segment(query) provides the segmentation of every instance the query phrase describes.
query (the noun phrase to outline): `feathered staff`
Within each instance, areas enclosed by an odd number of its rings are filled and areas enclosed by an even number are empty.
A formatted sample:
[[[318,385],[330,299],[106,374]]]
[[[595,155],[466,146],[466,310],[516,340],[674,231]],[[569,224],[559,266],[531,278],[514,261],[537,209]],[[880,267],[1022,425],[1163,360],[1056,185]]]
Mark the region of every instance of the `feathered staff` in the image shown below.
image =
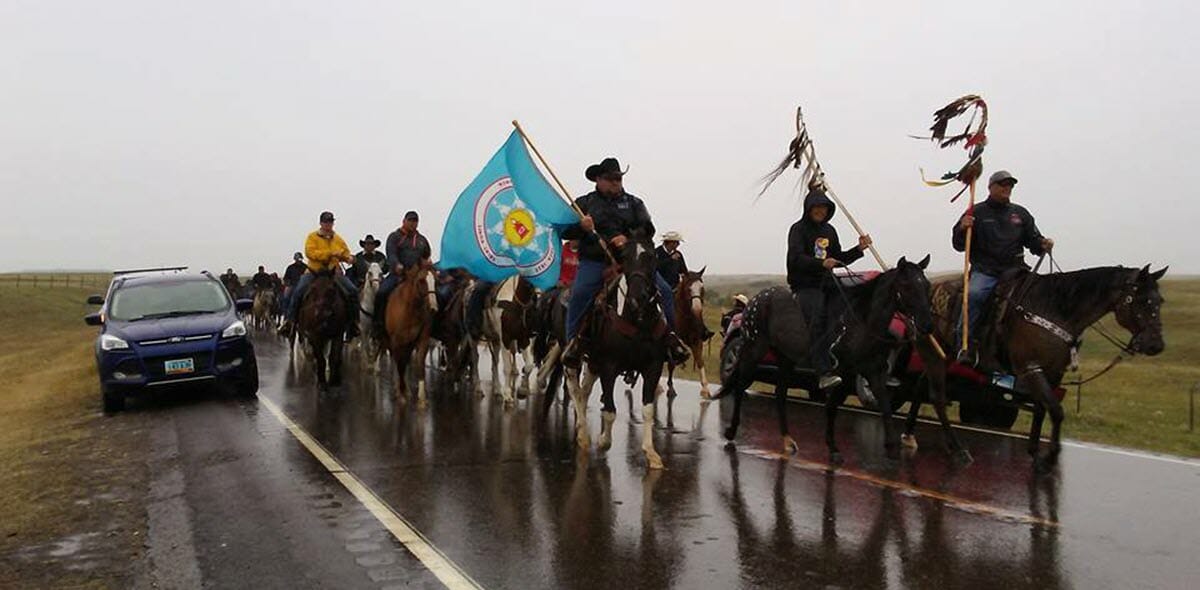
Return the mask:
[[[772,183],[776,180],[790,167],[804,170],[797,185],[802,184],[809,190],[819,189],[825,192],[834,202],[838,209],[842,211],[860,237],[866,234],[854,217],[830,187],[823,170],[815,155],[815,149],[802,117],[802,109],[798,107],[796,115],[797,136],[790,142],[788,153],[780,163],[762,179],[763,186],[758,196],[762,196]],[[882,269],[887,270],[888,266],[872,244],[868,248]]]
[[[983,168],[982,156],[987,143],[986,129],[988,121],[987,103],[978,95],[965,95],[934,112],[934,123],[930,129],[930,137],[914,137],[918,139],[927,139],[939,144],[939,148],[947,148],[962,143],[964,149],[968,151],[968,160],[959,170],[946,173],[940,180],[928,180],[921,169],[922,180],[929,186],[938,187],[957,182],[965,185],[951,199],[952,203],[967,191],[971,192],[966,211],[966,215],[973,215],[976,182],[982,174]],[[961,351],[966,351],[969,338],[969,303],[968,294],[969,288],[970,256],[974,228],[968,226],[966,235],[963,273]],[[967,112],[971,110],[971,117],[962,133],[947,137],[947,128],[951,121]]]
[[[796,117],[796,136],[789,145],[789,152],[778,165],[763,178],[763,187],[758,196],[762,196],[770,185],[776,180],[790,167],[797,169],[804,169],[798,184],[803,184],[808,190],[821,189],[833,200],[838,209],[843,212],[859,236],[866,235],[860,225],[829,185],[824,172],[815,155],[815,150],[802,116],[802,109],[798,107]],[[872,244],[868,248],[879,265],[885,271],[890,268]],[[929,335],[929,342],[940,358],[945,359],[945,355],[940,345],[933,336]]]

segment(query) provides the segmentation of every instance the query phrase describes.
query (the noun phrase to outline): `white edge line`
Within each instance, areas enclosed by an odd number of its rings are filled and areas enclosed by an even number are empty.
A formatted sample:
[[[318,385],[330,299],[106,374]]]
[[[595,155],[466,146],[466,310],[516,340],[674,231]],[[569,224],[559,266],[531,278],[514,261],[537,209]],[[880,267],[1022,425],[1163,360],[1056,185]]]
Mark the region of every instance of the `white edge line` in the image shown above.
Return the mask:
[[[382,500],[317,441],[285,414],[280,407],[261,395],[258,400],[305,448],[332,475],[402,544],[450,590],[482,589],[481,585],[474,580],[460,567],[452,561],[388,504]]]
[[[1120,448],[1102,444],[1069,440],[1063,440],[1062,445],[1120,455],[1135,458],[1147,459],[1193,467],[1200,468],[1200,460],[1192,459],[1185,457]],[[960,424],[952,424],[953,428],[968,431],[1023,440],[1027,437],[1016,433],[1006,432]],[[844,406],[842,410],[878,416],[877,412],[851,406]],[[823,406],[823,404],[804,399],[800,399],[789,396],[787,401],[804,405]],[[747,389],[748,392],[758,396],[770,397],[774,394]],[[676,383],[685,383],[699,386],[700,382],[683,379],[676,379]],[[938,425],[935,421],[925,418],[919,418],[918,421],[925,424]]]

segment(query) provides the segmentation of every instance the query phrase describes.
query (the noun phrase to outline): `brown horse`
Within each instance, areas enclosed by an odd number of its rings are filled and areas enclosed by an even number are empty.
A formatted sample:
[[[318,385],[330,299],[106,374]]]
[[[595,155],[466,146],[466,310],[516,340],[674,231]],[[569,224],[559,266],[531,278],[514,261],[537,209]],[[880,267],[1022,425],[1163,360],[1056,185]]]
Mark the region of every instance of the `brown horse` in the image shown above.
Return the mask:
[[[680,281],[674,290],[675,330],[677,335],[690,350],[693,366],[699,371],[701,386],[700,395],[705,399],[710,399],[711,395],[704,362],[703,345],[713,335],[704,324],[703,312],[704,288],[703,277],[706,267],[696,272],[689,271],[680,276]],[[668,363],[668,396],[672,397],[676,395],[673,383],[674,364]]]
[[[1001,368],[1016,376],[1017,382],[1034,399],[1033,420],[1028,438],[1028,453],[1033,457],[1035,471],[1045,471],[1055,464],[1061,449],[1060,430],[1064,414],[1060,401],[1053,391],[1060,385],[1084,331],[1110,313],[1132,337],[1123,352],[1155,356],[1164,350],[1160,310],[1163,301],[1157,284],[1167,269],[1151,272],[1148,265],[1139,270],[1121,267],[1101,267],[1047,275],[1027,273],[997,284],[996,291],[1000,317],[989,318]],[[962,279],[951,279],[935,284],[931,293],[937,338],[943,343],[956,342],[957,320],[961,312]],[[944,399],[946,365],[932,362],[933,354],[926,340],[917,339],[918,351],[925,360],[932,394],[934,386],[940,388]],[[1040,455],[1040,435],[1046,413],[1052,420],[1050,450]],[[912,435],[921,399],[913,399],[905,434]]]
[[[581,329],[581,334],[588,334],[584,348],[588,370],[586,379],[581,383],[579,368],[566,368],[565,373],[576,415],[576,438],[579,452],[586,453],[591,440],[587,419],[587,399],[594,381],[599,378],[602,389],[602,428],[598,447],[605,451],[611,446],[612,430],[616,412],[613,395],[616,378],[622,374],[633,371],[642,379],[643,449],[649,469],[663,469],[663,462],[653,443],[656,390],[668,353],[664,338],[667,328],[659,303],[655,281],[657,261],[652,240],[635,231],[620,253],[621,278],[605,287]]]
[[[385,323],[387,336],[386,343],[397,369],[396,386],[396,398],[403,401],[407,395],[406,373],[409,363],[413,361],[418,381],[418,407],[423,408],[427,405],[426,395],[425,360],[431,333],[433,318],[437,305],[432,267],[428,262],[411,266],[405,270],[401,284],[392,291],[387,301]]]
[[[514,391],[523,398],[528,390],[530,375],[534,367],[530,346],[533,331],[536,297],[535,289],[528,280],[518,275],[504,280],[493,287],[484,310],[483,335],[491,354],[493,388],[499,383],[503,401],[506,406],[515,404]],[[517,382],[518,371],[515,360],[519,351],[525,363],[521,371],[522,382]],[[499,379],[500,355],[502,350],[505,374],[503,379]]]
[[[323,393],[331,385],[336,386],[341,384],[342,350],[347,318],[343,296],[330,272],[321,272],[316,275],[305,294],[299,308],[298,331],[305,341],[310,345],[314,359],[318,387]],[[328,364],[329,376],[326,380],[326,347],[328,347]]]

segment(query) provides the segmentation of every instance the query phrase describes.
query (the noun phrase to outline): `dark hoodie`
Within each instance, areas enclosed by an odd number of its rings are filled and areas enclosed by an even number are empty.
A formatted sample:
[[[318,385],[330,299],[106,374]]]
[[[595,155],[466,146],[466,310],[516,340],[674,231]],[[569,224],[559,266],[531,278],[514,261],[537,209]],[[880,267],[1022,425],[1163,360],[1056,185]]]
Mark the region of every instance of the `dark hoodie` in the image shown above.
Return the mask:
[[[836,229],[829,223],[836,211],[836,205],[821,191],[812,191],[805,197],[803,217],[791,226],[788,237],[787,268],[787,282],[793,290],[809,288],[821,288],[826,280],[832,276],[830,270],[824,268],[823,261],[829,257],[848,265],[864,255],[858,247],[842,251]],[[827,205],[829,213],[826,220],[818,224],[810,219],[810,212],[816,205]]]

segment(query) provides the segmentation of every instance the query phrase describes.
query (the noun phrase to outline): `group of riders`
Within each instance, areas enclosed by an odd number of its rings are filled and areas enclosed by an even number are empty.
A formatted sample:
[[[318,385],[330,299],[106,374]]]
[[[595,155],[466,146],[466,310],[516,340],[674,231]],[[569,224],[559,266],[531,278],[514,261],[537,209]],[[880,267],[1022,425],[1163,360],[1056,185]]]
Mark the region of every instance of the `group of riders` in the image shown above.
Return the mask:
[[[634,235],[653,236],[657,231],[644,201],[624,190],[625,173],[616,158],[608,158],[585,169],[585,177],[594,184],[594,190],[574,201],[583,217],[560,233],[565,242],[559,285],[567,302],[562,363],[577,368],[586,350],[587,330],[580,330],[596,297],[612,274],[609,268]],[[371,264],[378,264],[383,274],[372,315],[380,333],[388,296],[400,283],[409,267],[430,263],[431,249],[427,238],[418,231],[419,214],[408,210],[401,225],[382,242],[369,234],[359,241],[361,250],[354,255],[334,228],[334,213],[327,211],[320,213],[319,228],[307,235],[303,253],[296,252],[282,279],[260,270],[250,281],[257,289],[281,289],[285,319],[280,332],[291,331],[305,293],[317,273],[332,273],[346,301],[348,339],[358,336],[359,292]],[[821,389],[839,384],[831,351],[839,332],[831,307],[837,304],[833,269],[858,261],[872,244],[870,235],[861,235],[853,246],[844,249],[832,221],[837,207],[821,188],[811,188],[804,201],[802,217],[791,226],[787,240],[787,283],[805,315],[811,340],[811,368],[819,375]],[[1041,235],[1029,211],[1009,199],[1018,179],[1003,169],[988,178],[988,198],[954,223],[951,245],[960,252],[966,250],[966,229],[974,227],[970,256],[972,267],[969,284],[969,333],[975,335],[993,289],[1007,275],[1025,268],[1024,250],[1040,255],[1051,251],[1055,242]],[[679,246],[684,240],[678,231],[665,232],[656,251],[658,263],[654,280],[661,312],[668,327],[662,340],[670,361],[679,364],[690,354],[674,332],[674,288],[688,268]],[[443,302],[471,276],[464,269],[438,269],[436,294]],[[477,282],[467,306],[467,322],[480,318],[490,284]],[[745,295],[734,296],[733,308],[722,317],[722,328],[749,303]],[[978,346],[978,339],[972,340],[972,353]],[[342,262],[350,266],[343,273]]]

